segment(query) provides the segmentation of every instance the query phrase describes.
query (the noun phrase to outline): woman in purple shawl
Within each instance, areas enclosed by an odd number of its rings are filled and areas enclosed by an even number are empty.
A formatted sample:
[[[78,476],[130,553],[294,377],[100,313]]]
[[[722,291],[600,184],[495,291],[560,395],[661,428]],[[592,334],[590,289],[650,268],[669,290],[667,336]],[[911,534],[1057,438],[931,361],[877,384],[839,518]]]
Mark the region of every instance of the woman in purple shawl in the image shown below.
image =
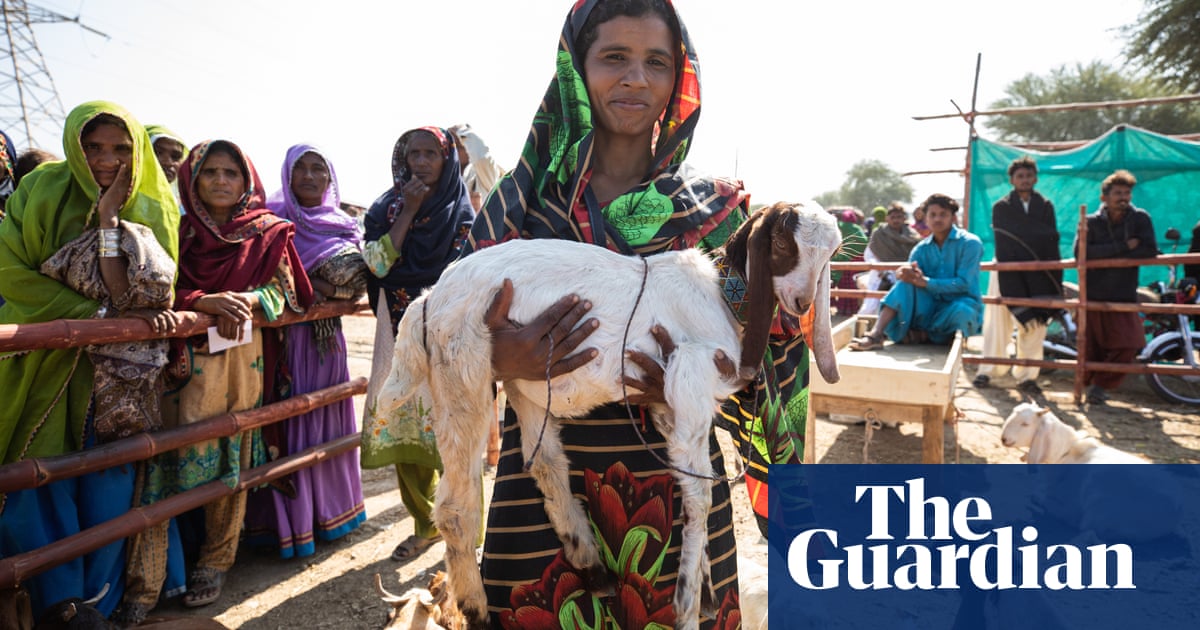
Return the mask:
[[[332,163],[315,147],[300,143],[288,149],[281,173],[282,188],[268,200],[268,207],[276,214],[295,223],[295,246],[313,286],[315,303],[330,299],[356,299],[364,293],[366,268],[361,255],[361,234],[357,221],[341,211],[337,180]],[[302,557],[314,554],[314,536],[324,540],[335,540],[356,528],[366,519],[357,454],[347,453],[293,474],[297,495],[293,499],[273,490],[259,493],[252,501],[248,528],[254,537],[276,536],[282,558]],[[306,393],[349,381],[346,346],[339,317],[291,325],[286,328],[286,363],[292,379],[291,395]],[[347,399],[285,421],[287,453],[295,453],[324,442],[357,432],[352,400]]]

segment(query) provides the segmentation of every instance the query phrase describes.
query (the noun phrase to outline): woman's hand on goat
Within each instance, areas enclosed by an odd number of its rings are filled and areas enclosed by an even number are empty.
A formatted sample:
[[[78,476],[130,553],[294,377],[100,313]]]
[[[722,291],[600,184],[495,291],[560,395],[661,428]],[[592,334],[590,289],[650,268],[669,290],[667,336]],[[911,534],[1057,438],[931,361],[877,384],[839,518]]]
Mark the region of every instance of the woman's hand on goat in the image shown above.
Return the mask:
[[[496,380],[520,379],[537,381],[547,379],[547,369],[551,378],[570,372],[584,365],[599,355],[595,348],[586,349],[576,354],[571,354],[599,325],[598,319],[590,319],[575,327],[590,309],[591,304],[572,294],[561,299],[526,325],[520,325],[508,318],[514,292],[511,280],[505,279],[485,315],[485,322],[492,334],[492,366]]]
[[[643,377],[639,379],[625,374],[622,379],[625,385],[641,391],[627,396],[629,402],[636,405],[665,404],[664,383],[664,365],[668,362],[676,347],[668,331],[660,325],[654,325],[651,330],[652,335],[658,343],[662,352],[663,360],[662,364],[647,354],[634,350],[627,351],[626,355],[629,360],[642,369]],[[737,367],[733,360],[719,349],[714,355],[714,363],[723,379],[733,381],[737,374]]]

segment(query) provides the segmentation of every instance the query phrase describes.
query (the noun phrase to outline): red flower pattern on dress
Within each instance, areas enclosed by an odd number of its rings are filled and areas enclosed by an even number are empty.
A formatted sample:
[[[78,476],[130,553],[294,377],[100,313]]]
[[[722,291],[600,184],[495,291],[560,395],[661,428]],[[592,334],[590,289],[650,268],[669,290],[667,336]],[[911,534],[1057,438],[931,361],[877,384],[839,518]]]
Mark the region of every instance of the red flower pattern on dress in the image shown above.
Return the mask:
[[[544,571],[541,579],[534,583],[515,587],[510,594],[510,603],[512,608],[501,612],[500,619],[503,627],[512,630],[535,628],[556,628],[560,626],[558,612],[564,604],[585,593],[582,579],[566,561],[561,549],[552,562]]]
[[[520,238],[519,232],[515,231],[509,231],[500,240],[488,239],[479,239],[476,241],[475,248],[476,251],[492,246],[512,240],[516,240]]]
[[[627,630],[640,630],[650,627],[660,627],[669,628],[675,626],[675,615],[673,607],[674,585],[659,590],[635,572],[624,576],[618,594],[619,605],[611,607],[610,612],[617,627]]]
[[[636,573],[653,583],[657,577],[670,539],[673,516],[674,479],[669,475],[655,475],[644,481],[637,479],[620,461],[610,467],[601,477],[591,470],[584,470],[589,517],[601,548],[601,554],[607,566],[619,576],[629,573]]]
[[[582,577],[568,564],[561,549],[536,583],[515,587],[510,594],[510,608],[500,613],[503,628],[514,629],[571,627],[578,628],[620,628],[624,630],[671,627],[674,623],[674,586],[654,588],[669,546],[673,516],[674,479],[669,475],[655,475],[644,481],[638,479],[619,461],[610,467],[602,476],[590,470],[584,470],[589,518],[600,546],[602,559],[608,569],[618,576],[617,596],[600,601],[594,600],[586,591]]]

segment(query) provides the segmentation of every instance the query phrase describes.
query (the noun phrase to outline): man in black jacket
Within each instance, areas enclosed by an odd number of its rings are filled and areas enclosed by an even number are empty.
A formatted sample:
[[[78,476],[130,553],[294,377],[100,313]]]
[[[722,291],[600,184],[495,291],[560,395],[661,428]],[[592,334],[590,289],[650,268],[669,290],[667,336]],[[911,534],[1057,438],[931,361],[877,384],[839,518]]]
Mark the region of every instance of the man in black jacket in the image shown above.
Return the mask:
[[[1191,237],[1191,242],[1188,253],[1200,253],[1200,221],[1192,228]],[[1184,277],[1189,277],[1200,280],[1200,263],[1192,263],[1194,264],[1184,265]]]
[[[992,221],[995,243],[995,261],[1000,262],[1031,261],[1060,261],[1059,233],[1053,204],[1033,189],[1037,182],[1037,164],[1030,157],[1024,156],[1013,161],[1007,170],[1013,190],[992,206]],[[985,305],[984,329],[984,356],[1007,357],[1007,346],[1015,326],[1017,331],[1016,354],[1017,359],[1042,359],[1047,322],[1054,316],[1054,309],[1040,309],[1024,306]],[[1059,298],[1061,294],[1062,270],[1039,270],[1035,271],[1008,271],[991,274],[988,294],[1024,298]],[[1028,366],[1012,366],[1012,373],[1022,391],[1032,394],[1041,391],[1036,382],[1040,368]],[[1007,366],[981,364],[974,382],[975,387],[986,387],[993,375],[1002,375],[1008,371]]]
[[[1087,217],[1087,259],[1124,258],[1151,258],[1159,254],[1154,229],[1149,213],[1132,206],[1131,198],[1136,179],[1128,170],[1117,170],[1102,182],[1101,206],[1097,212]],[[1087,361],[1131,363],[1146,343],[1141,315],[1135,312],[1111,312],[1089,311],[1087,315]],[[1087,300],[1091,302],[1122,302],[1133,303],[1137,301],[1138,267],[1088,269],[1086,277]],[[1090,404],[1106,404],[1108,391],[1117,387],[1125,377],[1123,373],[1088,371],[1084,381],[1090,385],[1086,396]],[[1075,255],[1079,256],[1079,240],[1076,236]]]

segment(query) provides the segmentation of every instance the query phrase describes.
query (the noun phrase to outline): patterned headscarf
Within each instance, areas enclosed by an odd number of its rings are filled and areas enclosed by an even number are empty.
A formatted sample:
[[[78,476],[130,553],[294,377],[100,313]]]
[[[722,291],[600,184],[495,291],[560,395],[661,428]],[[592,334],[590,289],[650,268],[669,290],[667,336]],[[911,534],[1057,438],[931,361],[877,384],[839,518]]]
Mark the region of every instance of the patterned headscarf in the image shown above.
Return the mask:
[[[146,131],[149,136],[152,146],[159,138],[166,138],[176,142],[182,147],[184,159],[190,153],[187,145],[180,136],[163,125],[151,124],[146,124]]]
[[[382,288],[387,298],[394,325],[398,322],[409,300],[419,295],[420,290],[435,283],[443,269],[458,256],[465,233],[476,217],[462,174],[457,150],[448,131],[433,125],[407,130],[395,143],[392,158],[393,186],[373,203],[364,220],[365,241],[375,241],[386,236],[403,207],[404,199],[401,189],[413,178],[407,167],[406,157],[409,142],[419,133],[431,134],[441,146],[444,162],[440,178],[430,195],[422,202],[399,252],[400,257],[383,278],[368,274],[368,296],[374,310],[379,292]]]
[[[253,165],[237,145],[224,140],[202,142],[193,148],[181,166],[179,177],[180,191],[186,212],[181,221],[179,278],[177,284],[176,309],[191,309],[196,300],[208,293],[224,291],[247,291],[266,285],[274,278],[279,280],[288,305],[298,312],[312,303],[312,291],[307,276],[299,270],[302,266],[293,242],[294,225],[274,215],[266,206],[262,183]],[[218,226],[199,197],[196,181],[203,164],[215,145],[222,145],[232,150],[245,178],[247,188],[232,211],[227,223]]]
[[[576,39],[599,0],[579,0],[568,15],[558,45],[556,72],[534,119],[518,166],[501,180],[475,224],[465,252],[515,238],[555,238],[594,243],[620,252],[645,254],[693,246],[723,222],[735,208],[749,200],[740,183],[701,175],[683,163],[700,113],[699,67],[689,36],[677,14],[671,16],[679,33],[676,84],[654,135],[652,166],[648,181],[624,193],[603,208],[585,186],[591,177],[594,122],[583,70],[583,51],[576,50]],[[718,246],[728,235],[721,230],[708,237]]]
[[[362,240],[358,222],[341,210],[338,181],[333,163],[319,148],[306,144],[297,144],[288,149],[281,171],[282,189],[271,195],[266,205],[277,215],[296,224],[295,244],[305,269],[311,271],[350,244],[360,248]],[[301,206],[292,189],[292,178],[296,163],[308,152],[323,159],[329,173],[330,179],[319,206],[310,208]]]
[[[15,187],[14,165],[17,152],[10,137],[0,130],[0,217],[2,219],[3,203],[11,194]]]

